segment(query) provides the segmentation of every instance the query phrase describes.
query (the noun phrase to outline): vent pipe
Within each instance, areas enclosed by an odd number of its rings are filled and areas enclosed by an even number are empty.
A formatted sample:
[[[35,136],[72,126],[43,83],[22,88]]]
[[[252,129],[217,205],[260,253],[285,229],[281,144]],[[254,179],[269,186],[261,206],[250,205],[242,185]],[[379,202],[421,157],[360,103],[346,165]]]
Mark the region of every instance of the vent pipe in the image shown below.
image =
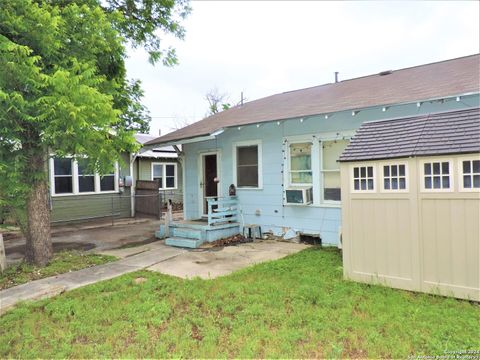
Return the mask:
[[[335,83],[338,83],[338,76],[339,72],[337,70],[335,73]]]

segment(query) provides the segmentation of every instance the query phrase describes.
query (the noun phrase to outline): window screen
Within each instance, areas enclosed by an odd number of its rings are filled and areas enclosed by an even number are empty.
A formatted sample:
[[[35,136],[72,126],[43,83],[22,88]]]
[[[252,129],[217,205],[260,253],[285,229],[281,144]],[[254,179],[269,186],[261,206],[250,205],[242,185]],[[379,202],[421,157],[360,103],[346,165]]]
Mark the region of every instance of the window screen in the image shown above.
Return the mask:
[[[312,184],[312,164],[311,157],[312,143],[308,142],[309,143],[295,143],[290,145],[290,182],[293,184]]]
[[[335,140],[331,141],[322,141],[322,162],[323,184],[323,200],[332,201],[340,201],[341,197],[340,170],[338,160],[341,154],[348,144],[348,140]]]
[[[54,158],[54,190],[55,194],[64,194],[73,193],[73,185],[72,164],[72,160],[68,158]]]
[[[114,191],[115,189],[115,175],[113,174],[109,174],[101,176],[100,181],[100,191]]]
[[[87,170],[87,162],[88,161],[80,159],[82,160],[78,160],[78,180],[79,192],[95,192],[95,176],[93,172]]]
[[[163,172],[164,174],[163,167],[164,169],[163,164],[153,164],[152,171],[153,171],[152,178],[154,180],[158,180],[159,182],[159,187],[162,188],[164,187],[163,182]]]
[[[259,187],[258,160],[258,145],[253,145],[249,146],[237,146],[237,187]]]
[[[171,164],[167,164],[165,167],[166,169],[165,174],[166,183],[165,187],[168,188],[174,188],[175,186],[175,165]]]

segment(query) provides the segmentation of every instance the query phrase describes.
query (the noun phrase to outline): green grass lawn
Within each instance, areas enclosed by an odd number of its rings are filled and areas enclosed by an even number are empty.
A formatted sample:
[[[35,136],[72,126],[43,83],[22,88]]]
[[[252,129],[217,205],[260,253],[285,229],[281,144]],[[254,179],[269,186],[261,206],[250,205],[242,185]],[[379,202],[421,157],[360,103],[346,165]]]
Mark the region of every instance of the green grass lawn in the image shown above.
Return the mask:
[[[78,251],[65,251],[54,254],[52,261],[46,267],[40,268],[23,262],[17,265],[12,266],[6,269],[6,271],[0,274],[0,290],[25,283],[30,281],[52,276],[71,271],[79,270],[85,268],[106,263],[117,259],[112,256],[108,256],[92,254],[88,254]]]
[[[339,357],[402,358],[411,355],[444,355],[446,351],[480,349],[480,339],[478,332],[480,321],[480,309],[478,305],[464,301],[355,283],[342,280],[341,255],[336,249],[312,248],[283,259],[254,266],[225,277],[212,280],[185,280],[146,271],[130,274],[63,294],[53,299],[22,305],[0,318],[0,358],[108,358],[171,357],[202,358],[236,357],[245,358]]]

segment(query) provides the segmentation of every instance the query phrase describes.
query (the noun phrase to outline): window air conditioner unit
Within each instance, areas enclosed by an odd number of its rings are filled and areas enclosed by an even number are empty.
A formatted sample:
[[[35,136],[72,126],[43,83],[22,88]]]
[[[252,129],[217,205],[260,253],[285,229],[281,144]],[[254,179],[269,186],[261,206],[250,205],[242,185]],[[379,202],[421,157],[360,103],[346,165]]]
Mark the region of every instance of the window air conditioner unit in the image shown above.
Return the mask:
[[[304,187],[300,188],[290,188],[285,190],[285,201],[287,205],[308,205],[312,203],[312,187]]]

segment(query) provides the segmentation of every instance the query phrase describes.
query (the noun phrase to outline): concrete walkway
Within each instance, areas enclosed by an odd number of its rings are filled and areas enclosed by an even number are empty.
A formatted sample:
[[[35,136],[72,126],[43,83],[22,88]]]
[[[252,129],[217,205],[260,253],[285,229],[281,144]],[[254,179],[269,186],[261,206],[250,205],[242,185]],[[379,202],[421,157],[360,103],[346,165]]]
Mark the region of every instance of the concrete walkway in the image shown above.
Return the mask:
[[[199,277],[209,279],[226,275],[248,266],[266,261],[278,259],[297,252],[309,247],[308,245],[269,240],[260,241],[222,248],[208,248],[192,250],[187,250],[164,245],[163,241],[158,241],[140,246],[128,248],[105,250],[98,252],[118,257],[122,259],[114,262],[35,281],[0,291],[0,315],[21,301],[34,300],[55,296],[63,292],[139,270],[146,269],[183,278]]]
[[[7,289],[0,291],[0,315],[4,313],[20,301],[35,300],[54,296],[64,292],[70,290],[101,281],[106,280],[128,273],[144,269],[177,256],[187,251],[185,250],[166,246],[160,243],[146,251],[125,258],[118,261],[88,268],[47,278],[34,281]],[[127,253],[134,250],[135,248],[129,249],[122,249]]]
[[[222,249],[199,249],[186,252],[180,256],[156,263],[146,269],[162,273],[187,279],[197,277],[205,279],[212,279],[217,277],[226,275],[249,266],[267,261],[279,259],[291,254],[298,252],[309,247],[309,245],[271,240],[262,240],[251,243],[247,243],[235,246],[229,246]]]

